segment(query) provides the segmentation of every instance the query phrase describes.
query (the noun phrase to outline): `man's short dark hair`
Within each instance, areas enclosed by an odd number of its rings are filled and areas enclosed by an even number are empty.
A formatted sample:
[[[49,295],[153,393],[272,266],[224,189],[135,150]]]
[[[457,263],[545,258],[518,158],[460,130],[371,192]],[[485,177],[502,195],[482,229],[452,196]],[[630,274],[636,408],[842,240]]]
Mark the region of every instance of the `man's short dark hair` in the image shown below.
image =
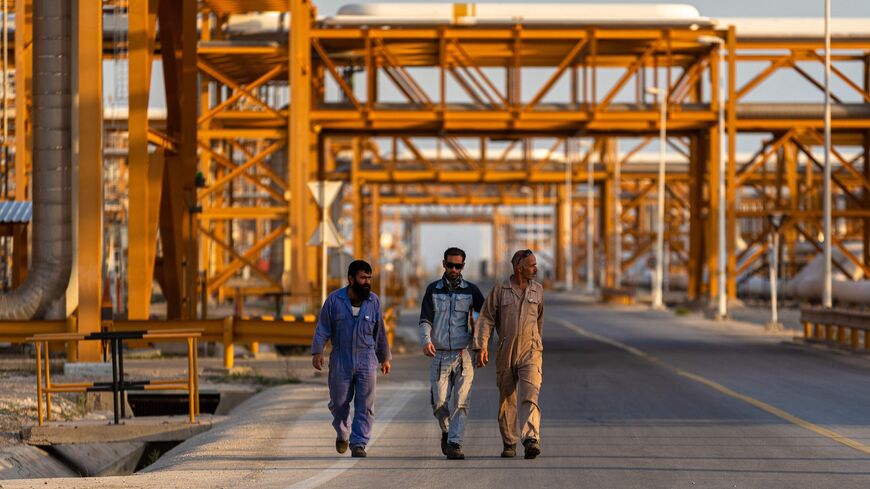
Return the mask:
[[[461,256],[464,263],[466,258],[466,253],[462,249],[455,247],[451,247],[444,251],[444,260],[446,261],[448,256]]]
[[[348,277],[356,277],[359,271],[363,271],[370,274],[372,273],[372,269],[371,265],[367,262],[363,260],[354,260],[349,264],[348,271]]]
[[[513,267],[517,267],[522,260],[527,257],[533,254],[532,250],[528,249],[523,250],[519,250],[515,252],[511,260]]]

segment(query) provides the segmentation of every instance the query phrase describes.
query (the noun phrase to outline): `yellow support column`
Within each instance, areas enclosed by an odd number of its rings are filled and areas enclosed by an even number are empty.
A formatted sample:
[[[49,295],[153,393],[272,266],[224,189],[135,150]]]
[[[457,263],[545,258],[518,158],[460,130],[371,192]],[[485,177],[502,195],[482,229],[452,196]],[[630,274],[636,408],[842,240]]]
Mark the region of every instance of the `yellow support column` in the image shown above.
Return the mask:
[[[15,199],[21,201],[28,199],[27,185],[28,185],[27,169],[31,167],[32,157],[32,134],[29,109],[32,90],[32,0],[19,0],[15,2],[16,19],[15,24],[15,79],[16,83],[15,98]]]
[[[726,107],[728,150],[728,158],[726,176],[726,234],[727,262],[726,271],[727,291],[729,300],[736,299],[737,293],[737,251],[736,247],[737,239],[736,200],[737,191],[736,186],[736,140],[737,136],[736,95],[737,90],[736,71],[736,31],[733,25],[729,27],[727,40],[728,62],[728,97]],[[813,165],[808,165],[809,169]]]
[[[362,182],[359,176],[359,170],[362,157],[361,140],[356,137],[352,139],[351,183],[353,213],[353,250],[354,258],[357,259],[363,255],[364,237],[363,223],[364,219],[364,214],[362,192]]]
[[[78,177],[77,247],[76,264],[78,291],[78,332],[86,334],[99,331],[101,318],[103,229],[102,214],[103,207],[102,192],[102,0],[82,0],[77,3],[78,9],[76,20],[77,39],[76,92],[75,120],[74,127],[76,132]],[[99,342],[79,342],[78,357],[80,361],[99,361]]]
[[[364,249],[362,254],[356,258],[368,261],[372,265],[376,277],[380,272],[380,258],[381,254],[380,245],[381,216],[380,205],[380,185],[371,185],[370,219],[367,223],[370,228],[367,230],[369,233],[369,249]]]
[[[289,34],[289,54],[288,65],[291,99],[288,122],[289,151],[288,172],[291,197],[289,216],[292,246],[291,251],[290,290],[301,297],[310,293],[309,269],[314,264],[308,263],[306,250],[309,237],[308,232],[311,227],[307,221],[312,198],[307,188],[310,160],[311,131],[310,116],[311,92],[311,62],[310,29],[312,16],[310,0],[290,0],[291,28]]]
[[[708,199],[708,210],[705,225],[705,238],[706,267],[709,285],[707,291],[707,298],[713,303],[718,296],[719,285],[718,264],[718,218],[718,204],[719,200],[718,175],[718,161],[717,157],[720,153],[719,129],[714,126],[707,133],[708,144],[705,145],[706,152],[702,155],[707,170],[706,174],[707,186],[709,190]],[[718,62],[713,64],[718,66]]]
[[[167,300],[167,318],[190,318],[195,316],[196,298],[197,259],[195,234],[196,216],[192,208],[196,198],[195,180],[197,160],[197,109],[199,94],[196,59],[197,37],[197,13],[196,4],[192,2],[159,2],[158,18],[161,28],[160,40],[167,108],[166,132],[176,143],[174,151],[168,152],[162,181],[163,195],[161,200],[159,224],[162,254],[162,288]]]
[[[147,111],[150,87],[153,42],[156,19],[156,2],[152,1],[130,2],[128,11],[129,35],[128,67],[129,75],[128,158],[129,205],[128,214],[128,318],[133,319],[149,319],[157,227],[156,223],[162,175],[162,159],[148,157],[148,118]]]

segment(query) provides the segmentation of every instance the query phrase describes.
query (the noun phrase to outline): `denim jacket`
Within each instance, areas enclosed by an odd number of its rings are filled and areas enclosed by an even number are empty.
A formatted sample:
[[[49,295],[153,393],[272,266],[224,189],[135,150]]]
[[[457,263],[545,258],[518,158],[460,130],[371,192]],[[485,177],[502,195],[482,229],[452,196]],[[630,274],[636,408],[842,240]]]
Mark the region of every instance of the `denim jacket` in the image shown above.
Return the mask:
[[[376,369],[378,364],[391,359],[384,322],[380,310],[379,299],[373,292],[361,305],[358,317],[354,318],[347,288],[343,288],[330,294],[322,307],[311,347],[312,354],[323,353],[327,341],[331,341],[333,350],[329,362],[330,370],[337,368],[348,371],[354,371],[368,369]]]
[[[431,342],[437,350],[458,350],[469,348],[473,336],[470,319],[472,311],[480,312],[485,299],[477,286],[463,279],[455,290],[450,292],[443,278],[430,284],[427,288],[423,299],[419,323],[421,347]]]

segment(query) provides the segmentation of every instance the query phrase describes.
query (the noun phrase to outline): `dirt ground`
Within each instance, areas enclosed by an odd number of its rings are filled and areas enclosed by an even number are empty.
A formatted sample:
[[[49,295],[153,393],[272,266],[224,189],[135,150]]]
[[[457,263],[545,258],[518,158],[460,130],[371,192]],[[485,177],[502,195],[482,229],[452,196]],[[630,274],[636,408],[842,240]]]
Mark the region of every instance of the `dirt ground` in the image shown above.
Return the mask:
[[[35,363],[34,359],[22,356],[0,358],[0,447],[20,443],[19,437],[22,426],[37,424],[37,405]],[[72,393],[73,394],[56,394],[52,396],[52,418],[59,420],[67,420],[87,418],[100,419],[106,418],[104,413],[88,413],[84,395]],[[51,366],[52,378],[58,381],[72,381],[62,375],[62,361],[52,359]]]

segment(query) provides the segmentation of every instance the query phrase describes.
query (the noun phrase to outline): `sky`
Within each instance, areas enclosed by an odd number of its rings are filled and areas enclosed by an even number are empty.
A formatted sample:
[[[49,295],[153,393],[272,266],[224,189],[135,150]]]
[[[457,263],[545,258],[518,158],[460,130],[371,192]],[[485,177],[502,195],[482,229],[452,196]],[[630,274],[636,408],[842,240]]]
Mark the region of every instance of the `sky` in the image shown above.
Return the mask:
[[[774,22],[776,18],[791,17],[817,17],[822,23],[824,12],[824,0],[696,0],[685,2],[671,2],[693,4],[705,17],[770,17]],[[480,225],[426,225],[421,228],[422,253],[426,261],[425,266],[428,271],[440,264],[440,253],[448,246],[460,246],[477,260],[490,259],[490,227]],[[752,101],[752,96],[760,100],[781,102],[821,100],[821,93],[803,80],[777,75],[754,91],[746,101]],[[107,60],[104,87],[108,105],[117,97],[123,97],[126,91],[117,84],[125,84],[124,67]],[[849,18],[858,17],[870,18],[870,0],[831,0],[832,16]],[[151,107],[161,107],[165,104],[162,92],[162,71],[159,63],[155,63],[153,71]],[[369,3],[340,0],[314,0],[319,16],[329,16],[334,14],[340,6],[351,3]],[[856,101],[857,94],[850,94],[848,88],[836,78],[832,82],[832,91],[848,101]],[[758,141],[744,138],[739,144],[738,151],[752,151],[758,147]],[[822,68],[820,64],[801,66],[821,81]],[[626,2],[599,0],[591,3],[617,4],[622,3],[664,3],[648,0],[633,0]],[[502,0],[494,3],[538,3],[536,2]],[[601,86],[605,86],[608,74],[599,78]],[[648,146],[647,151],[657,151],[657,144]],[[859,79],[857,72],[843,70]],[[558,85],[551,90],[555,93],[560,89]],[[608,75],[615,79],[619,74]],[[403,3],[399,2],[378,2],[383,3]],[[358,88],[364,89],[361,83]]]

